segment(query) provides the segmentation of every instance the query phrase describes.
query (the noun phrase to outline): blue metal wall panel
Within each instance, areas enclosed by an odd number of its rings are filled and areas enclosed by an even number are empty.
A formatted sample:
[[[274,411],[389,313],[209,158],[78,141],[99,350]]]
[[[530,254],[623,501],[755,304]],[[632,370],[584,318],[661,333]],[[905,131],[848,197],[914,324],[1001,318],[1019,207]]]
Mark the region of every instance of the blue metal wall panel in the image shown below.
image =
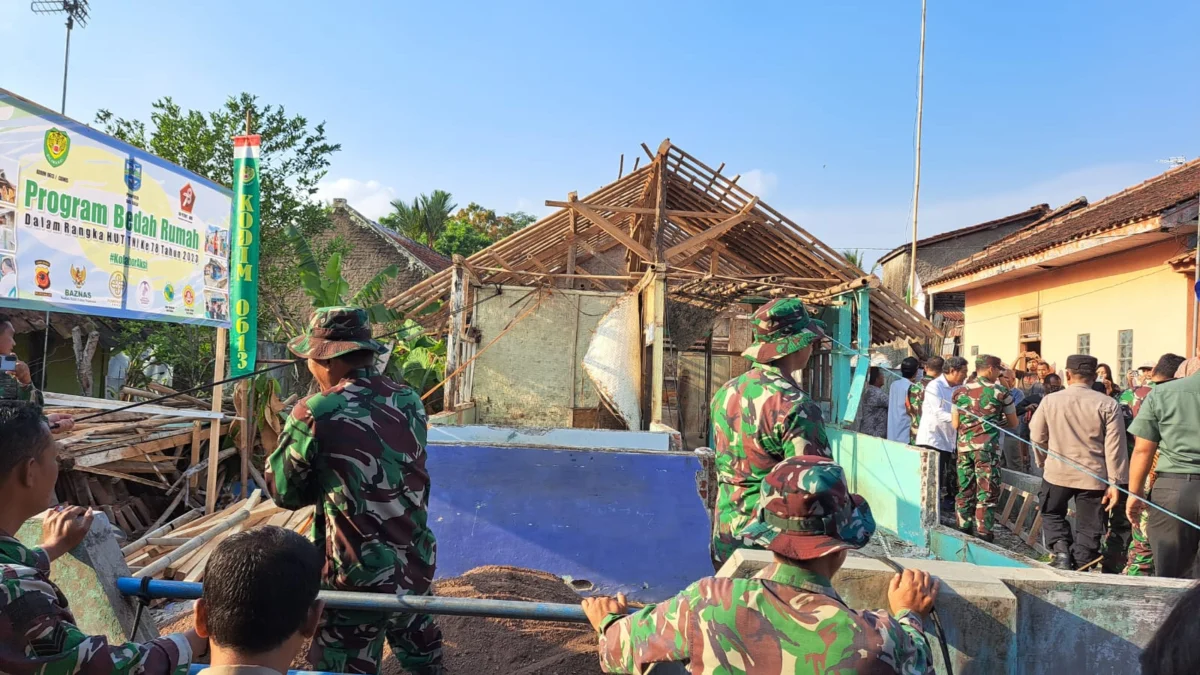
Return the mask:
[[[430,523],[439,541],[437,578],[454,577],[480,565],[510,565],[537,569],[594,583],[597,591],[610,594],[620,591],[645,602],[667,599],[697,579],[713,574],[709,556],[710,523],[694,483],[700,462],[691,454],[563,450],[430,444],[428,464],[432,482]]]

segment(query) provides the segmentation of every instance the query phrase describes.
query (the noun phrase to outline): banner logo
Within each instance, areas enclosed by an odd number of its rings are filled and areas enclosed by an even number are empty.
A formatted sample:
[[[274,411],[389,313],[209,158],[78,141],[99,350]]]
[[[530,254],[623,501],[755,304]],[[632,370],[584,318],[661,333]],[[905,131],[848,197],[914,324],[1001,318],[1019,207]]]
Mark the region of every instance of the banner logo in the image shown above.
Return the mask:
[[[152,289],[150,283],[144,279],[138,284],[137,296],[139,304],[144,307],[148,307],[151,303]]]
[[[257,177],[257,172],[256,167],[248,165],[243,166],[241,173],[241,181],[244,185],[248,185],[254,182]]]
[[[126,282],[124,274],[120,270],[112,273],[109,280],[108,287],[111,295],[115,298],[120,298],[124,295]]]
[[[195,293],[193,287],[189,285],[184,286],[182,298],[184,306],[189,309],[193,308],[195,303]]]
[[[70,148],[70,138],[66,133],[56,128],[53,128],[45,132],[44,143],[44,154],[46,159],[50,166],[56,168],[62,165],[67,159]]]
[[[86,280],[87,274],[86,267],[77,267],[72,264],[69,269],[72,280],[77,289],[82,289]]]
[[[165,286],[163,290],[163,296],[167,303],[173,302],[175,297],[175,293],[174,288],[172,284],[168,283]]]
[[[186,183],[180,191],[180,210],[191,215],[195,204],[196,194],[190,183]]]
[[[49,289],[51,285],[50,268],[50,263],[45,260],[35,260],[35,282],[38,288],[45,290]]]
[[[125,183],[130,191],[138,191],[142,184],[142,166],[139,162],[132,158],[127,158],[125,165]]]

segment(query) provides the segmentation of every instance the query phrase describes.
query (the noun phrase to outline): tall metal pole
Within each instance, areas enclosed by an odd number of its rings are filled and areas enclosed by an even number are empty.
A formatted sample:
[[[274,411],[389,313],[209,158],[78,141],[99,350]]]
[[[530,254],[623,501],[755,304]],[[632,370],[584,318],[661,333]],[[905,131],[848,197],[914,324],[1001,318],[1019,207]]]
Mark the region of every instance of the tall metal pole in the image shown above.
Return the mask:
[[[910,255],[909,301],[911,306],[916,304],[916,258],[917,254],[919,194],[921,163],[921,144],[923,105],[923,92],[926,14],[926,0],[922,0],[921,29],[918,81],[917,116],[915,150],[915,166],[912,217],[912,241]]]
[[[64,60],[64,72],[62,98],[60,113],[65,114],[65,106],[67,91],[67,85],[69,62],[70,41],[71,33],[74,21],[74,17],[69,15],[66,24],[67,31],[66,40],[66,48]]]

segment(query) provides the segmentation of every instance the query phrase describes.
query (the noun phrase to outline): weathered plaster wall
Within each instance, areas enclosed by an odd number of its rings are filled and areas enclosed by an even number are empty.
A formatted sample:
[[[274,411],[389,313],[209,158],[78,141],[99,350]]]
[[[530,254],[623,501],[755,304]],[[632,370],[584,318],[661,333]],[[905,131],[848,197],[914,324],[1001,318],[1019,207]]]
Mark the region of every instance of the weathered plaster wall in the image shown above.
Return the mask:
[[[477,408],[476,422],[480,424],[555,428],[572,426],[572,408],[595,408],[599,402],[595,391],[580,365],[593,331],[600,318],[622,294],[585,291],[561,290],[553,293],[534,313],[518,323],[475,361],[473,393]],[[481,302],[476,308],[473,323],[481,332],[481,346],[490,342],[536,299],[535,294],[522,299],[531,289],[505,286],[500,297]],[[487,288],[478,290],[481,300],[491,294],[493,290]]]
[[[1189,293],[1186,276],[1173,271],[1164,261],[1180,252],[1179,244],[1169,241],[1035,275],[967,291],[963,349],[968,356],[974,346],[982,353],[991,353],[1007,361],[1017,356],[1020,315],[1041,311],[1042,354],[1062,368],[1068,355],[1076,353],[1078,334],[1090,334],[1091,354],[1117,369],[1119,330],[1133,329],[1133,368],[1146,361],[1156,361],[1164,352],[1185,353],[1187,331],[1186,318]],[[1143,318],[1154,317],[1153,329]]]

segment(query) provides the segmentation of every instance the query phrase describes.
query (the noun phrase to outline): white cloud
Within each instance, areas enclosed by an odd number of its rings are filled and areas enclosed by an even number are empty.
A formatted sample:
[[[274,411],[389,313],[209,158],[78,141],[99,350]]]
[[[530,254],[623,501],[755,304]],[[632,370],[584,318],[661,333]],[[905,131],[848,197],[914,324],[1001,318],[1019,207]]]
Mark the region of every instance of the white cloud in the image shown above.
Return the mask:
[[[761,169],[753,169],[742,174],[737,184],[752,194],[764,199],[774,190],[778,183],[778,176],[771,172],[765,171]]]
[[[369,218],[376,219],[392,211],[391,202],[397,196],[394,188],[386,186],[375,180],[362,181],[350,178],[341,178],[330,181],[324,181],[318,185],[317,199],[328,202],[335,198],[345,198],[350,206]]]

